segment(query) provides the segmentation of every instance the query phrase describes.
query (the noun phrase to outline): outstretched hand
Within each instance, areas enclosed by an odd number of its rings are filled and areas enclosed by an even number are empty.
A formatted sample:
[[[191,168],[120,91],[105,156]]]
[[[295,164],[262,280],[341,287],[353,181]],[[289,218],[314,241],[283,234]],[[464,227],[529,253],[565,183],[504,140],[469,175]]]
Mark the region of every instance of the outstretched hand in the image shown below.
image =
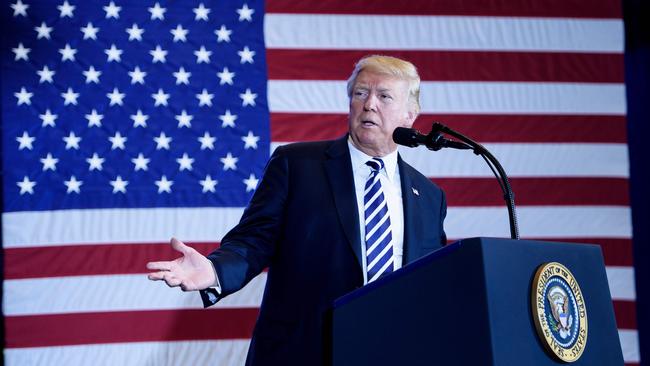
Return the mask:
[[[183,256],[171,261],[165,261],[151,262],[147,263],[147,269],[154,271],[148,274],[149,279],[155,281],[161,280],[171,287],[179,287],[184,291],[189,291],[202,290],[214,285],[216,281],[216,276],[211,263],[207,258],[194,249],[173,237],[170,242],[173,249],[181,253]]]

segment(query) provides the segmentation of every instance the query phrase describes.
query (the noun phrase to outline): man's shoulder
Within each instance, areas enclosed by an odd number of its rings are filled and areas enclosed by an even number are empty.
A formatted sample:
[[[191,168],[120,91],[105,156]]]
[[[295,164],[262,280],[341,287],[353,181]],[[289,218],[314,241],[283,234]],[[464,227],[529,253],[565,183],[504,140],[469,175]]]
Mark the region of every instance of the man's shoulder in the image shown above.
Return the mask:
[[[283,155],[291,158],[298,157],[303,157],[301,158],[309,157],[322,156],[324,153],[339,150],[346,148],[346,142],[345,138],[341,138],[334,140],[328,140],[304,142],[298,142],[286,144],[278,147],[274,153],[276,155]]]

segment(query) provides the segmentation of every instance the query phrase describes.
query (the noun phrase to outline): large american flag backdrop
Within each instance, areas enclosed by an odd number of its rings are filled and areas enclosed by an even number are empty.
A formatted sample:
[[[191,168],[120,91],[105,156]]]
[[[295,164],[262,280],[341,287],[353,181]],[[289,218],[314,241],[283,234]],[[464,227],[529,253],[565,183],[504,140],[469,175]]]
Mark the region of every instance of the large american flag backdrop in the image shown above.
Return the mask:
[[[198,294],[172,290],[146,279],[146,261],[177,257],[166,243],[175,235],[207,254],[238,220],[257,183],[272,148],[287,142],[337,138],[346,132],[346,80],[356,59],[371,53],[394,55],[413,61],[422,73],[422,113],[415,125],[424,132],[437,120],[485,144],[501,161],[512,180],[523,238],[602,245],[626,364],[639,364],[636,322],[626,135],[626,103],[623,67],[624,33],[620,3],[609,0],[555,1],[478,1],[473,4],[448,0],[421,2],[334,0],[311,2],[280,0],[212,1],[79,1],[11,0],[2,4],[2,168],[3,190],[2,239],[4,251],[3,307],[5,334],[4,360],[8,365],[165,364],[242,365],[265,283],[264,272],[240,292],[203,311]],[[450,208],[445,226],[450,239],[478,236],[508,236],[507,215],[498,186],[485,163],[467,151],[402,150],[403,157],[446,190]]]

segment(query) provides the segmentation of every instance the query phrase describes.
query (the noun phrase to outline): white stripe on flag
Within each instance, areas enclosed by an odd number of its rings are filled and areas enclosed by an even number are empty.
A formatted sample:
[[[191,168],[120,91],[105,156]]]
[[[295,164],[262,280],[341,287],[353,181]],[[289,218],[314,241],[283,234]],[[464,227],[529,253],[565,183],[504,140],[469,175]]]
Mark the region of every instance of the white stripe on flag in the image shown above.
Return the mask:
[[[130,366],[153,365],[181,366],[190,365],[243,365],[249,345],[249,340],[225,340],[203,341],[195,340],[191,341],[157,342],[118,343],[110,344],[87,344],[76,346],[63,346],[28,348],[20,348],[4,349],[5,364],[12,365],[46,365],[55,366],[86,365],[90,362],[95,366],[109,366],[113,365]]]
[[[640,363],[640,353],[638,341],[638,331],[636,330],[619,329],[619,335],[624,361],[627,363]]]
[[[164,209],[155,209],[87,210],[89,218],[75,210],[37,212],[6,213],[2,216],[5,223],[5,248],[35,247],[56,245],[83,244],[110,244],[123,243],[132,238],[131,243],[166,243],[172,235],[189,242],[198,241],[219,242],[224,234],[234,226],[234,217],[227,218],[232,209],[218,209],[184,208],[173,223],[168,221],[168,212]],[[518,206],[521,236],[544,238],[587,238],[591,237],[608,238],[630,238],[632,233],[629,207],[607,206]],[[509,237],[506,207],[463,207],[451,206],[444,226],[450,239],[479,236]],[[192,222],[186,218],[196,217],[209,212],[203,219]],[[134,222],[128,224],[124,223],[125,217]],[[173,228],[181,228],[182,232],[173,232]],[[100,237],[93,228],[104,233]],[[144,223],[150,224],[144,232]]]
[[[199,309],[203,308],[198,292],[183,292],[177,288],[171,289],[161,282],[153,282],[147,279],[144,273],[134,275],[102,275],[10,280],[5,280],[3,302],[5,316],[120,311],[190,309]],[[267,275],[264,271],[256,277],[241,290],[221,300],[214,306],[208,309],[231,308],[256,308],[260,306]]]
[[[243,212],[243,208],[148,208],[144,209],[97,209],[46,211],[28,211],[3,213],[3,244],[5,248],[54,245],[93,244],[104,243],[108,244],[166,242],[173,236],[189,242],[196,241],[218,242],[230,229],[236,225]]]
[[[266,14],[264,25],[265,41],[268,48],[335,49],[418,50],[462,50],[583,52],[622,53],[624,48],[624,31],[622,19],[515,18],[505,17],[440,16],[336,15],[287,14]]]
[[[634,269],[633,267],[613,266],[606,266],[609,287],[613,298],[620,300],[636,300]]]
[[[202,309],[200,298],[197,292],[184,293],[178,289],[170,289],[161,283],[152,283],[143,275],[132,275],[81,276],[54,278],[11,280],[5,280],[4,310],[6,316],[123,311],[189,309]],[[267,277],[263,272],[240,291],[225,298],[209,309],[238,308],[254,308],[259,307]],[[632,267],[606,267],[612,300],[634,300],[634,274]],[[66,296],[59,296],[64,292]]]
[[[559,114],[582,115],[624,115],[626,111],[625,85],[617,83],[547,83],[525,82],[448,82],[428,81],[421,83],[421,98],[422,113],[503,114]],[[344,81],[282,80],[268,80],[268,101],[271,112],[299,113],[304,112],[337,113],[347,113],[349,104]]]
[[[625,178],[629,177],[628,152],[627,144],[602,143],[537,143],[533,144],[517,143],[489,143],[484,145],[501,163],[509,177],[610,177]],[[434,153],[423,147],[415,149],[403,147],[399,150],[404,160],[413,166],[424,175],[432,178],[441,177],[493,177],[492,173],[484,160],[469,152],[450,149],[444,149]]]
[[[629,174],[628,163],[628,150],[626,144],[603,143],[537,143],[533,144],[517,143],[492,143],[483,145],[500,161],[509,177],[606,177],[627,178]],[[400,147],[400,153],[403,159],[423,174],[433,179],[447,177],[472,177],[476,178],[493,177],[493,173],[482,159],[469,152],[450,149],[444,149],[437,152],[431,152],[424,147],[412,148]],[[271,146],[271,153],[279,146],[288,142],[273,142]]]
[[[517,212],[521,237],[546,238],[631,238],[632,232],[630,207],[613,206],[519,206]],[[454,239],[473,237],[510,237],[506,205],[502,207],[450,207],[444,224],[446,232],[449,238]]]

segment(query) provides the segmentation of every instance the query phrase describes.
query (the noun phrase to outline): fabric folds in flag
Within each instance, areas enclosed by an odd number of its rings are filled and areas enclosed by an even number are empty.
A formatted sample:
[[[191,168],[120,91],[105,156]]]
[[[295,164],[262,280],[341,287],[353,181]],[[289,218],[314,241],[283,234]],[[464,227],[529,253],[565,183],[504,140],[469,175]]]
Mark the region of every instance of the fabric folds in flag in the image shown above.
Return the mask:
[[[6,341],[4,355],[6,364],[86,365],[102,360],[107,364],[242,365],[266,280],[264,272],[241,291],[203,311],[198,294],[183,293],[146,280],[146,261],[177,257],[168,246],[170,236],[182,238],[205,254],[217,246],[221,237],[238,221],[274,147],[291,142],[338,138],[347,130],[345,82],[356,60],[369,53],[403,57],[418,66],[422,79],[422,113],[414,125],[425,133],[436,120],[483,143],[504,165],[515,191],[522,238],[596,244],[602,247],[626,365],[639,364],[629,195],[625,90],[623,68],[624,37],[620,2],[602,0],[565,2],[549,1],[419,2],[324,0],[317,3],[287,0],[241,1],[9,0],[0,9],[5,34],[1,53],[3,202],[2,241],[4,250],[3,309]],[[472,154],[456,151],[429,152],[420,148],[401,150],[401,157],[446,190],[449,207],[445,228],[450,240],[476,236],[509,237],[507,211],[489,169]]]

